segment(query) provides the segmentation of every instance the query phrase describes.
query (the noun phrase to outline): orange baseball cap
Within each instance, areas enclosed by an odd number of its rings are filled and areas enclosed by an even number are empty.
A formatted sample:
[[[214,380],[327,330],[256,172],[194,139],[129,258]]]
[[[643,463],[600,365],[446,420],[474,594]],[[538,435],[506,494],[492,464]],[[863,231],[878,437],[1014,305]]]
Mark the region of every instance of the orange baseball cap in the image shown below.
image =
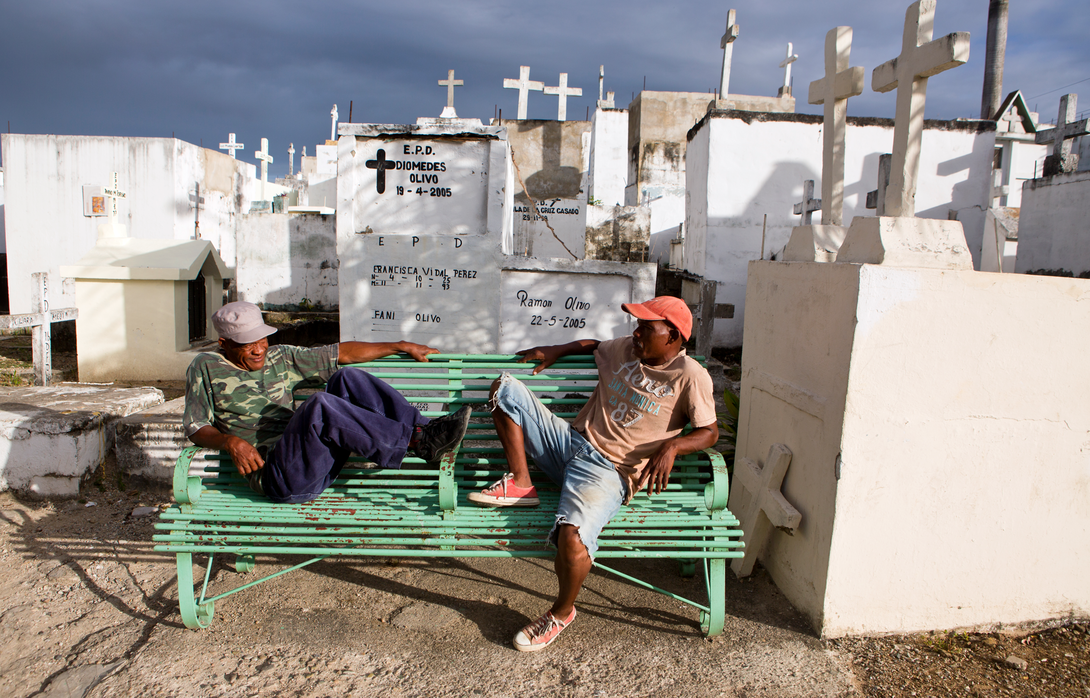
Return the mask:
[[[679,297],[661,296],[642,303],[636,303],[622,304],[622,309],[637,318],[644,320],[666,320],[679,330],[684,340],[688,340],[691,335],[693,321],[691,312],[686,304]]]

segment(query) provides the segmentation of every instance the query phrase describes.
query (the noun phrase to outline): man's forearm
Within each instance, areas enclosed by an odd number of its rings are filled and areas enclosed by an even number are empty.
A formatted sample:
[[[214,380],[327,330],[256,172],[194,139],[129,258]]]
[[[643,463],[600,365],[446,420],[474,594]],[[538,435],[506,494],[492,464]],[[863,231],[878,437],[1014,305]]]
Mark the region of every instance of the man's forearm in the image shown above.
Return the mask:
[[[352,341],[339,343],[338,356],[338,364],[343,365],[369,362],[373,360],[396,354],[402,351],[403,342],[389,342],[375,343]]]
[[[228,442],[231,436],[224,434],[214,427],[206,425],[188,437],[194,444],[203,448],[225,450]]]
[[[708,426],[694,429],[687,434],[676,437],[669,442],[676,455],[687,455],[713,446],[718,441],[718,427],[716,423]]]

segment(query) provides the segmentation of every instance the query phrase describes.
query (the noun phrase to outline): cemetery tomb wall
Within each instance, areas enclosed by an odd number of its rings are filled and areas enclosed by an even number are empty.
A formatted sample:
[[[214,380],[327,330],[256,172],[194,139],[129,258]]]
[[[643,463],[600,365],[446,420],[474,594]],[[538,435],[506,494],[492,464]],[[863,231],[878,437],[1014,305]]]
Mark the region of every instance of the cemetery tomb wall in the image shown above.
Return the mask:
[[[715,320],[714,346],[737,346],[742,342],[747,265],[761,255],[764,214],[768,215],[763,247],[766,260],[781,251],[801,217],[793,213],[794,204],[802,200],[803,180],[814,179],[816,192],[820,191],[822,159],[822,118],[815,115],[712,112],[691,130],[687,161],[691,171],[686,186],[691,200],[707,202],[703,209],[688,214],[684,256],[687,270],[718,282],[717,303],[735,304],[735,318]],[[916,199],[917,217],[946,220],[953,210],[963,224],[975,265],[979,265],[984,220],[991,184],[995,137],[993,122],[926,122],[925,126]],[[893,120],[849,117],[845,147],[844,221],[847,226],[853,217],[874,215],[865,208],[866,193],[876,187],[879,154],[892,151]],[[820,212],[814,212],[814,222],[820,222]]]
[[[1087,243],[1087,232],[1090,228],[1090,172],[1077,172],[1026,181],[1022,188],[1022,203],[1019,225],[1016,271],[1022,273],[1045,271],[1076,276],[1090,274],[1090,247]]]
[[[239,225],[239,261],[236,276],[238,299],[257,303],[267,310],[335,310],[339,303],[336,217],[313,214],[275,214],[243,215]]]
[[[6,243],[4,204],[5,191],[4,186],[4,175],[3,168],[0,168],[0,254],[6,254],[7,250]]]
[[[118,202],[118,222],[126,227],[129,237],[184,240],[194,238],[194,215],[189,198],[199,180],[206,202],[200,216],[202,236],[222,250],[225,263],[234,267],[234,224],[240,208],[249,204],[244,192],[250,181],[245,172],[251,165],[176,139],[3,134],[0,141],[5,160],[7,200],[4,211],[10,269],[19,271],[8,279],[12,313],[31,313],[31,272],[46,271],[59,280],[59,266],[74,264],[96,245],[99,225],[109,222],[107,216],[84,216],[83,185],[106,186],[115,171],[126,198]],[[55,308],[75,306],[71,288],[57,282],[50,284],[50,305]]]
[[[609,260],[623,262],[648,262],[648,248],[650,236],[650,212],[647,207],[617,206],[598,206],[590,205],[587,211],[587,221],[585,247],[585,259]]]
[[[628,110],[612,109],[596,109],[592,117],[589,176],[588,181],[589,198],[598,205],[605,206],[621,205],[625,203],[625,187],[627,183],[628,165]]]
[[[1090,614],[1090,513],[1086,509],[1088,460],[1085,445],[1090,416],[1083,389],[1090,380],[1083,349],[1090,339],[1090,281],[1004,274],[896,268],[872,265],[752,262],[750,266],[738,456],[762,460],[772,443],[785,443],[794,453],[782,492],[804,517],[793,538],[775,531],[761,559],[774,581],[825,637],[960,628],[984,628]],[[1020,375],[1017,400],[995,376]]]
[[[997,134],[997,146],[1003,146],[1001,183],[1008,186],[1008,195],[999,198],[1000,204],[1006,207],[1018,208],[1021,206],[1022,188],[1025,181],[1038,177],[1043,170],[1044,159],[1050,153],[1049,146],[1017,141],[1003,141]]]

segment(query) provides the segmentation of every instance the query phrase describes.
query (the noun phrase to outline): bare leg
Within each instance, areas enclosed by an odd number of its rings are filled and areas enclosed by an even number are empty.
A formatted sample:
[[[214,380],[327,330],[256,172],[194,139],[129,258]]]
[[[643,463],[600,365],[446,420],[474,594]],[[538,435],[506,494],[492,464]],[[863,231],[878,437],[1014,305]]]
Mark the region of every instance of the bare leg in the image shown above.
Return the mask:
[[[503,448],[508,465],[509,471],[513,476],[513,482],[516,486],[526,488],[533,485],[529,475],[522,428],[518,425],[501,409],[497,406],[492,409],[492,415],[498,438]],[[490,399],[494,397],[500,383],[498,379],[491,386]]]
[[[565,619],[570,616],[577,596],[592,566],[592,561],[585,546],[578,535],[578,528],[570,524],[561,524],[558,533],[558,552],[554,562],[559,588],[557,599],[550,610],[556,618]]]

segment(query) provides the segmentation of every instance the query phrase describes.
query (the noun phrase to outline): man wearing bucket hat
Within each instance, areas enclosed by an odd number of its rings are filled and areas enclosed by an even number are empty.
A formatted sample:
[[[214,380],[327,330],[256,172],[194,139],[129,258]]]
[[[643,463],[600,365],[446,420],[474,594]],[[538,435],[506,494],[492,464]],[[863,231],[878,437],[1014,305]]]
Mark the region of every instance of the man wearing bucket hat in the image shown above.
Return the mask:
[[[557,547],[555,565],[560,591],[551,609],[514,636],[515,649],[535,652],[549,645],[576,616],[574,602],[591,567],[599,534],[609,520],[645,486],[649,496],[665,489],[676,457],[710,447],[719,439],[710,375],[681,347],[692,331],[692,315],[683,301],[672,297],[657,297],[644,303],[622,304],[622,308],[638,320],[633,335],[608,341],[579,340],[560,346],[543,346],[518,352],[524,360],[541,362],[532,371],[537,374],[565,355],[593,353],[601,380],[571,426],[550,412],[523,383],[506,373],[492,384],[490,406],[510,472],[482,492],[469,493],[468,499],[484,506],[535,506],[540,502],[527,470],[527,454],[562,490],[550,542]],[[692,423],[693,431],[683,435],[685,425]]]
[[[233,302],[225,305],[211,317],[219,338],[219,352],[199,354],[188,367],[184,424],[187,436],[198,446],[228,451],[238,470],[256,491],[277,502],[303,502],[319,496],[337,476],[351,453],[358,453],[382,467],[399,467],[407,452],[431,462],[453,449],[465,434],[470,416],[470,407],[430,421],[387,384],[362,370],[351,368],[338,369],[338,365],[363,363],[403,351],[421,363],[439,350],[410,342],[379,343],[347,342],[314,348],[279,345],[270,347],[266,338],[277,330],[263,322],[261,310],[251,302]],[[293,391],[300,383],[312,380],[326,381],[326,391],[315,393],[294,411]]]

